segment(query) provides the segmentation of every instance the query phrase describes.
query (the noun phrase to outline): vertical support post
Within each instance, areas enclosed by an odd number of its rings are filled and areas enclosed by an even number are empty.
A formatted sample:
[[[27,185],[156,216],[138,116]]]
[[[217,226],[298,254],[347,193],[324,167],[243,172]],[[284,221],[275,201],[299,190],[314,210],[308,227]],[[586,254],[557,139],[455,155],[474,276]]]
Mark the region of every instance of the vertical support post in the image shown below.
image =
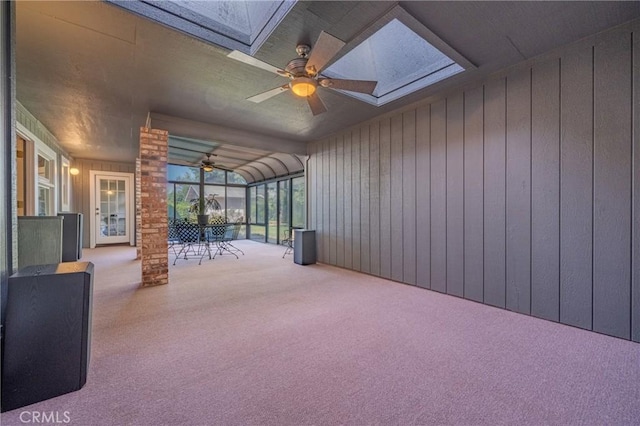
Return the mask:
[[[0,238],[0,294],[2,318],[3,326],[8,289],[8,278],[17,267],[17,216],[15,160],[16,152],[16,116],[15,112],[16,104],[15,71],[15,2],[0,2],[0,9],[0,136],[0,200],[4,200],[4,205],[0,212],[0,232],[4,232],[4,238]]]
[[[142,207],[141,200],[141,159],[136,157],[135,170],[135,223],[136,261],[141,259],[141,248],[142,235],[141,231],[142,227],[141,216],[141,211]]]
[[[167,181],[166,177],[167,167],[168,131],[141,127],[140,132],[140,195],[141,203],[140,210],[142,284],[143,287],[168,284],[168,244]]]

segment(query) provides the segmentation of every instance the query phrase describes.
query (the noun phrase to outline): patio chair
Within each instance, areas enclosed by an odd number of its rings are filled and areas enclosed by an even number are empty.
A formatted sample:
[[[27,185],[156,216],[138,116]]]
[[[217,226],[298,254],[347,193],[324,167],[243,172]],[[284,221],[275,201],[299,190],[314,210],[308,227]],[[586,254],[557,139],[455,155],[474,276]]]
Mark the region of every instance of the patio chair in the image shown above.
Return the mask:
[[[240,249],[233,245],[232,241],[237,240],[242,225],[242,221],[238,220],[230,226],[230,227],[232,231],[231,238],[230,237],[228,241],[224,241],[229,251],[231,251],[235,253],[240,253],[244,256],[244,252]]]
[[[168,224],[168,248],[173,251],[174,256],[177,256],[176,246],[180,246],[180,241],[177,229],[176,228],[176,221],[170,220]]]
[[[184,255],[184,259],[187,260],[190,251],[196,256],[201,254],[199,265],[204,255],[208,253],[211,259],[211,254],[210,249],[204,238],[202,238],[202,229],[198,224],[186,222],[178,222],[174,224],[176,234],[177,234],[179,243],[181,247],[177,254],[173,264],[175,265],[177,259]]]
[[[233,251],[229,249],[228,242],[232,235],[233,230],[229,224],[211,224],[207,226],[207,241],[215,245],[215,248],[213,256],[214,260],[217,255],[222,255],[226,253],[231,254],[238,258],[238,257]]]
[[[285,252],[283,254],[282,258],[285,258],[286,255],[294,253],[293,252],[293,246],[294,242],[293,237],[293,230],[291,227],[289,230],[285,230],[284,233],[284,237],[281,241],[282,244],[286,246]]]

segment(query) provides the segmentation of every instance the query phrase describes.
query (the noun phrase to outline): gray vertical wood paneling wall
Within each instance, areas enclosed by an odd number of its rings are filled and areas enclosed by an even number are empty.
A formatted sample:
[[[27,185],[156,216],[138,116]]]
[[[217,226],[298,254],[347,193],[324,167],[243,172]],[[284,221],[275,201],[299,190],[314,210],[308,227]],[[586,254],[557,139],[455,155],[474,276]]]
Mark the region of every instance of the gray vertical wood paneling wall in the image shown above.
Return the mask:
[[[399,111],[308,145],[310,226],[317,230],[319,261],[367,273],[609,335],[640,342],[640,39],[640,24],[636,21],[516,66],[469,89],[455,91],[411,109]]]

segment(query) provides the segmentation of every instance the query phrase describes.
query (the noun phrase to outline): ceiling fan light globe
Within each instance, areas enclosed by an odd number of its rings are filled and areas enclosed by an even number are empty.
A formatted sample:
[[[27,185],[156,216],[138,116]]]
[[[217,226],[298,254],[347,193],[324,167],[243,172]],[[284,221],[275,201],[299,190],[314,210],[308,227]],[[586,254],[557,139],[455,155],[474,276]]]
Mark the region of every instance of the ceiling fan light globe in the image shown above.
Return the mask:
[[[212,172],[214,169],[215,168],[211,165],[203,165],[202,167],[205,172]]]
[[[313,79],[305,77],[297,77],[292,80],[289,84],[292,91],[295,95],[302,97],[307,97],[311,96],[315,93],[317,86],[317,82]]]

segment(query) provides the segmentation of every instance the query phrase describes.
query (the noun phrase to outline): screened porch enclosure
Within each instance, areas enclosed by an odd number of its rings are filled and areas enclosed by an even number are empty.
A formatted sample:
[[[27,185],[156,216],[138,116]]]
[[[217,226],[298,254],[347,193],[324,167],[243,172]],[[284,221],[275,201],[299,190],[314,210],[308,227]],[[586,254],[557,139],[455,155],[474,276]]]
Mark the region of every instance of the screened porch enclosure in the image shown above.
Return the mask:
[[[305,180],[303,175],[290,177],[254,185],[248,187],[249,238],[256,241],[281,244],[290,234],[292,228],[305,228],[306,203]]]
[[[288,237],[292,228],[304,228],[306,211],[305,194],[305,175],[298,174],[255,184],[248,185],[246,181],[240,174],[215,168],[212,172],[201,171],[198,167],[169,164],[167,171],[167,213],[170,222],[197,222],[197,217],[200,211],[200,194],[204,196],[204,214],[209,215],[209,221],[221,221],[227,223],[242,222],[239,238],[248,238],[256,241],[279,244]]]

